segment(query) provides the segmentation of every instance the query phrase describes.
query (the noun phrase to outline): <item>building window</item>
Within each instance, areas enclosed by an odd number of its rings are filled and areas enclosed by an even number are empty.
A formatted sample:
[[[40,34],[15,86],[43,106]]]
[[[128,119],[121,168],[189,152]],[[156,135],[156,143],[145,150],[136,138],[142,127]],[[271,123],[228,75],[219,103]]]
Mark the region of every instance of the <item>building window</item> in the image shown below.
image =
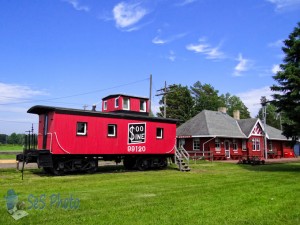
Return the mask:
[[[253,151],[260,151],[260,139],[258,138],[253,138],[252,141],[252,147]]]
[[[124,96],[123,101],[123,109],[126,110],[130,110],[130,99],[129,98],[125,98]]]
[[[107,101],[104,101],[103,105],[104,103],[103,108],[105,110],[107,110]]]
[[[146,112],[146,101],[144,100],[140,100],[140,111],[142,112]]]
[[[162,139],[163,137],[163,128],[157,128],[156,131],[156,138],[158,139]]]
[[[245,151],[247,150],[246,140],[243,140],[242,143],[242,150]]]
[[[269,145],[268,148],[269,146],[269,151],[273,151],[273,148],[272,141],[269,141]]]
[[[85,122],[77,122],[77,135],[83,136],[87,135],[87,123]]]
[[[215,149],[219,151],[221,150],[220,145],[220,140],[221,139],[217,138],[215,140]]]
[[[117,132],[117,125],[113,124],[109,124],[108,127],[108,136],[110,137],[114,137],[118,136],[115,134],[117,134],[116,130]]]
[[[194,138],[193,141],[193,150],[196,150],[194,151],[200,150],[200,139],[198,138]]]
[[[115,108],[118,108],[119,106],[119,97],[115,99]]]
[[[235,139],[233,139],[233,151],[238,151],[238,145]]]

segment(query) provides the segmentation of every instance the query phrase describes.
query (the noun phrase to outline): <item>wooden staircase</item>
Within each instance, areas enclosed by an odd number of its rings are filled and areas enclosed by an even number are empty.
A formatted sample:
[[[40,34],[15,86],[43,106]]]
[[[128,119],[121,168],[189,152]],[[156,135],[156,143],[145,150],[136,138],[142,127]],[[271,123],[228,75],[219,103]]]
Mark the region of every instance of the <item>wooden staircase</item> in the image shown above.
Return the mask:
[[[177,164],[180,171],[186,172],[190,171],[189,162],[189,157],[190,157],[188,153],[183,147],[183,146],[178,147],[180,148],[175,147],[175,157],[174,155],[175,163]]]

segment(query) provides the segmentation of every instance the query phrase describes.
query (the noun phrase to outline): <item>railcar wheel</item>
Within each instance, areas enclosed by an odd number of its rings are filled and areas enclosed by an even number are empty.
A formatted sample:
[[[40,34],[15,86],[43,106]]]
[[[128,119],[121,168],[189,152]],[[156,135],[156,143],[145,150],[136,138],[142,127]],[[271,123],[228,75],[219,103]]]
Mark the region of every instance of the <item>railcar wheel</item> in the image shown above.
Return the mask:
[[[125,157],[123,161],[123,164],[126,170],[132,170],[134,167],[136,163],[136,162],[133,158],[129,157]]]
[[[163,158],[160,160],[160,164],[159,167],[162,168],[166,168],[168,164],[167,158]]]
[[[138,170],[143,171],[148,169],[149,165],[147,159],[140,158],[137,162],[137,166]]]
[[[53,172],[52,173],[52,168],[47,167],[43,167],[44,172],[48,174],[52,174]]]
[[[58,161],[54,161],[53,164],[53,168],[51,168],[53,174],[57,176],[63,176],[64,174],[64,162],[61,162],[57,160]]]

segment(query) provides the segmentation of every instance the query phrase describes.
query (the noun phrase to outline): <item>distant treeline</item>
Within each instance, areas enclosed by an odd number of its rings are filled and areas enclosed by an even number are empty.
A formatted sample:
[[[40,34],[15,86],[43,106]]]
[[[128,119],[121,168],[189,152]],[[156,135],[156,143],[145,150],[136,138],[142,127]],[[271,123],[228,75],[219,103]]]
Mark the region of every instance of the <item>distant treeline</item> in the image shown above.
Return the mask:
[[[12,133],[11,135],[1,134],[0,135],[0,144],[8,144],[23,145],[24,143],[24,138],[25,134],[20,134]]]

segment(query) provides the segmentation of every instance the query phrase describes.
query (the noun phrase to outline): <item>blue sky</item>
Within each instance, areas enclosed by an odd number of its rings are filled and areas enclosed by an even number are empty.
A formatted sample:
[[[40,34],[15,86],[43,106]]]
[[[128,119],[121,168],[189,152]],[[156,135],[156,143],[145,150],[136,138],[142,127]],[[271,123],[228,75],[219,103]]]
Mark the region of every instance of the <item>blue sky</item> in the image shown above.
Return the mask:
[[[0,11],[0,133],[25,132],[33,122],[36,128],[37,117],[26,113],[28,108],[36,104],[81,108],[86,104],[90,109],[92,104],[100,103],[102,98],[112,93],[123,93],[149,97],[149,75],[153,74],[153,95],[163,86],[165,81],[169,84],[180,84],[190,86],[197,81],[210,84],[222,93],[228,92],[240,97],[249,109],[253,118],[257,114],[260,96],[264,95],[268,97],[272,94],[268,87],[274,83],[273,77],[283,59],[282,40],[286,39],[300,20],[300,0],[138,0],[126,1],[112,0],[108,1],[100,0],[17,0],[2,0]],[[153,96],[153,111],[157,110],[159,97]]]

